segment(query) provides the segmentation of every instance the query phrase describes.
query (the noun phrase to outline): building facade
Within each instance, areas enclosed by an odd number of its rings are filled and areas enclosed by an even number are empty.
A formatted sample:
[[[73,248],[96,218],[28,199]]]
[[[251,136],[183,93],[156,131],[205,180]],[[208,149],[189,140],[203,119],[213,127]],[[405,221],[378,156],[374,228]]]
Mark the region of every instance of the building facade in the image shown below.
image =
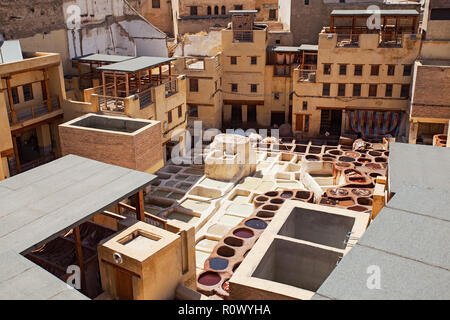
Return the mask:
[[[63,121],[63,113],[61,106],[65,98],[65,89],[60,55],[51,53],[23,53],[23,57],[15,61],[0,63],[0,149],[1,155],[0,180],[25,171],[55,159],[60,156],[60,147],[57,126]],[[8,41],[3,45],[4,49]]]
[[[101,86],[84,90],[84,101],[65,100],[63,105],[65,122],[88,113],[99,113],[107,115],[126,117],[137,119],[153,120],[161,122],[161,139],[166,159],[170,158],[171,149],[182,138],[187,126],[186,75],[175,75],[173,71],[173,58],[143,56],[125,60],[121,62],[105,65],[96,69],[101,73]]]
[[[324,28],[319,37],[317,64],[316,71],[297,69],[293,78],[294,84],[293,101],[293,127],[295,132],[306,137],[326,135],[339,136],[343,134],[350,134],[363,136],[388,134],[405,136],[407,131],[408,106],[413,65],[420,52],[421,36],[418,32],[418,12],[414,10],[393,11],[387,10],[382,12],[381,18],[385,25],[377,32],[365,30],[365,22],[369,13],[365,11],[359,12],[340,10],[332,13],[330,27]],[[339,25],[340,20],[353,21],[353,27]],[[396,27],[389,27],[393,22]]]
[[[192,127],[195,121],[201,120],[204,129],[213,128],[222,128],[222,109],[223,103],[222,82],[223,72],[221,63],[222,59],[221,52],[214,56],[210,57],[193,56],[185,57],[181,57],[175,61],[175,69],[177,74],[185,74],[187,78],[186,92],[188,113],[188,126]]]
[[[56,1],[34,0],[32,1],[4,1],[0,7],[0,31],[7,40],[20,40],[22,47],[25,51],[34,52],[42,50],[59,53],[61,57],[65,74],[74,74],[71,58],[94,53],[126,55],[150,55],[167,57],[167,35],[155,27],[135,9],[137,0],[128,1],[120,0],[60,0]],[[30,25],[29,21],[34,21]]]
[[[423,27],[424,31],[424,37],[419,59],[415,62],[412,86],[412,94],[409,113],[410,119],[409,143],[417,143],[432,144],[434,135],[447,135],[449,130],[450,112],[450,6],[449,1],[435,0],[430,0],[425,7]]]
[[[317,44],[319,39],[318,37],[323,27],[328,25],[330,13],[334,10],[365,10],[374,5],[383,10],[394,9],[413,9],[420,10],[420,1],[398,1],[376,0],[285,0],[279,1],[279,18],[285,30],[291,30],[293,37],[293,45],[298,45],[306,43]]]
[[[203,31],[208,31],[211,27],[222,28],[226,28],[231,21],[231,15],[229,11],[234,10],[257,10],[256,19],[259,21],[269,21],[276,22],[278,19],[278,0],[228,0],[220,1],[216,0],[208,1],[180,0],[172,0],[174,26],[175,34],[181,36],[187,33],[197,33]]]

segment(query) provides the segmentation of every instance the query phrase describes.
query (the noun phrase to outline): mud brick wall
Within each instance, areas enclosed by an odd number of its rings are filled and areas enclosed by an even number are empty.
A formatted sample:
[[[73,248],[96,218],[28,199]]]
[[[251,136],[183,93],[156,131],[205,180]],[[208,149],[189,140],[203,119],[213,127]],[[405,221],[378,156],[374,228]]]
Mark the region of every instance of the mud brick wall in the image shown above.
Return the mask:
[[[55,30],[65,29],[65,22],[62,9],[63,0],[0,0],[0,33],[4,34],[7,40],[30,37],[38,33],[48,33]]]
[[[438,118],[450,119],[450,67],[428,66],[418,66],[415,85],[413,89],[413,97],[411,117]]]
[[[59,127],[61,144],[62,156],[72,154],[111,164],[120,166],[135,170],[144,171],[159,161],[163,158],[162,142],[161,141],[160,125],[158,124],[136,135],[128,135],[112,132],[94,131],[70,127]]]

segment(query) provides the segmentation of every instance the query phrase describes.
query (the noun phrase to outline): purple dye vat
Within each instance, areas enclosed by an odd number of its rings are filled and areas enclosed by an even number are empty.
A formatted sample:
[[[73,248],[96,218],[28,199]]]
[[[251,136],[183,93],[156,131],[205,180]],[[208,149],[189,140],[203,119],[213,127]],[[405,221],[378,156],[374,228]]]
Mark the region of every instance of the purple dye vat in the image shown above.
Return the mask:
[[[243,228],[239,229],[237,229],[233,234],[238,237],[241,238],[248,239],[246,238],[251,238],[255,235],[254,234],[251,230]]]
[[[198,282],[203,285],[208,286],[213,286],[217,284],[221,281],[221,277],[216,273],[212,272],[206,272],[199,277]]]

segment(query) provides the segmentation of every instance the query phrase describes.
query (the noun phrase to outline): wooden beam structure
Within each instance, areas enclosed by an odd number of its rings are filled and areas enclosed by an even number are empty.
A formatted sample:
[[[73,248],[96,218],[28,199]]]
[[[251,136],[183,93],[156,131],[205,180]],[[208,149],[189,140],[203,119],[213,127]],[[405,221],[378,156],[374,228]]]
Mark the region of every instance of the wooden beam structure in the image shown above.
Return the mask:
[[[49,89],[48,81],[49,79],[48,75],[48,71],[47,69],[43,69],[44,83],[45,91],[46,95],[45,99],[46,99],[48,113],[53,111],[52,101],[51,100],[51,95]]]
[[[14,153],[16,165],[18,175],[20,172],[21,174],[21,168],[19,152],[17,141],[18,136],[14,135],[12,137]]]
[[[12,95],[12,90],[10,81],[10,77],[9,77],[7,78],[6,79],[7,89],[9,105],[10,105],[11,116],[11,120],[14,124],[15,123],[18,121],[17,115],[14,108],[14,101]]]
[[[81,277],[81,291],[85,291],[86,290],[86,286],[85,269],[83,258],[83,254],[81,240],[80,230],[79,226],[78,226],[73,229],[73,231],[75,243],[76,254],[79,267],[80,267]]]
[[[136,212],[137,220],[144,222],[145,222],[145,216],[144,197],[143,190],[140,190],[135,196],[136,208]]]

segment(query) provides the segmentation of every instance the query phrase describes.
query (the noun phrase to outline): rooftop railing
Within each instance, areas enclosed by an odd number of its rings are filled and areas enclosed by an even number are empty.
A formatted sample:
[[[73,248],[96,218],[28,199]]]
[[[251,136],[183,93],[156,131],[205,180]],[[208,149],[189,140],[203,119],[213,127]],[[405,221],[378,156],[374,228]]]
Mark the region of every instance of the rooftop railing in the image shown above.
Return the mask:
[[[337,34],[337,42],[336,47],[359,47],[359,34]]]
[[[300,69],[299,72],[299,77],[298,81],[301,82],[316,82],[316,71],[318,70],[314,70]]]
[[[18,124],[22,122],[40,117],[49,113],[56,110],[60,109],[59,98],[55,96],[51,98],[51,110],[49,110],[47,100],[40,101],[40,102],[25,106],[18,107],[14,107],[14,111],[8,111],[10,125]]]

